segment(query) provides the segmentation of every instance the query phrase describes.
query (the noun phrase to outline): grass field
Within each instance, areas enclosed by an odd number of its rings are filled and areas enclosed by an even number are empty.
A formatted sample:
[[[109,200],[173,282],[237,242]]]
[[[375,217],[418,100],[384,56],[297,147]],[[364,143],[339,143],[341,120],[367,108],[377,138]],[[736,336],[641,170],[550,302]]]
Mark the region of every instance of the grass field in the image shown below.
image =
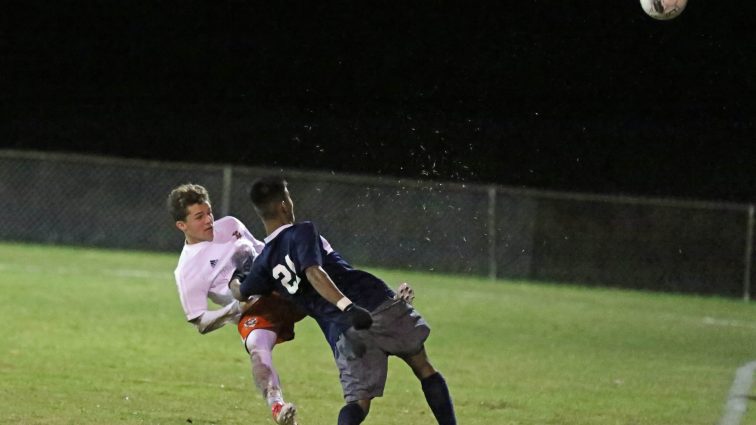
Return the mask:
[[[433,363],[444,373],[452,391],[460,424],[587,424],[606,425],[715,424],[720,416],[737,367],[756,358],[756,304],[734,300],[514,282],[380,270],[372,270],[394,285],[403,280],[411,281],[418,295],[416,305],[433,327],[427,347]],[[263,401],[253,388],[247,360],[233,326],[202,336],[184,321],[172,275],[177,255],[11,244],[0,244],[0,424],[273,424]],[[342,404],[337,373],[328,348],[315,324],[308,318],[298,326],[296,341],[276,347],[275,358],[288,398],[300,407],[300,425],[332,425]],[[415,378],[403,363],[392,361],[385,397],[376,400],[365,425],[435,424]],[[742,424],[756,425],[753,400]]]

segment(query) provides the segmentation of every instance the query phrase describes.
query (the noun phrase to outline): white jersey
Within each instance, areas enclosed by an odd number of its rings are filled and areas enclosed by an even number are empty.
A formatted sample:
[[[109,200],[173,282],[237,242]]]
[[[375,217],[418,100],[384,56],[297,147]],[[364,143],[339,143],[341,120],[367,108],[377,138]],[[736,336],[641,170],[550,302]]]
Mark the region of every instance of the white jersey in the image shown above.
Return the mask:
[[[214,222],[214,237],[212,241],[184,245],[177,267],[174,273],[182,307],[186,316],[189,321],[201,316],[208,311],[208,299],[219,305],[228,305],[236,302],[228,288],[228,283],[232,276],[235,269],[240,268],[245,259],[258,256],[265,244],[254,238],[242,222],[231,216],[220,218]]]

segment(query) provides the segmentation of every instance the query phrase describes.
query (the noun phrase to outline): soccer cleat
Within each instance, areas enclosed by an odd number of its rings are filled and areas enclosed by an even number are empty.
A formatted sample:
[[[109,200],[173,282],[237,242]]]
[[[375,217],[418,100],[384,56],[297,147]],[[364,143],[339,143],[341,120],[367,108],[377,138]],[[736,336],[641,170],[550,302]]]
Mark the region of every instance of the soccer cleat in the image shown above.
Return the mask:
[[[401,284],[398,288],[396,292],[395,299],[400,299],[406,302],[407,304],[412,305],[415,297],[413,288],[405,282]]]
[[[290,403],[284,403],[278,402],[273,405],[271,409],[273,418],[276,423],[280,425],[297,425],[296,418],[296,408],[294,404]]]

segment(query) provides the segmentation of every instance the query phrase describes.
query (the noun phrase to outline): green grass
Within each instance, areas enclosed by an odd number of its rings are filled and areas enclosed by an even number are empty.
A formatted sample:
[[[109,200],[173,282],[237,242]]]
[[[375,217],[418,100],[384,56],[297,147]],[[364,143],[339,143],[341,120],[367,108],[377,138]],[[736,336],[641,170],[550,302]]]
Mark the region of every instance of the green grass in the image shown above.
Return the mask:
[[[433,327],[427,348],[433,364],[445,374],[455,401],[460,424],[585,424],[605,425],[714,424],[719,420],[736,368],[756,358],[756,305],[733,300],[544,284],[534,284],[398,271],[372,270],[395,286],[403,279],[412,283],[418,295],[416,305]],[[172,275],[178,255],[9,244],[0,245],[0,424],[13,424],[272,424],[266,406],[252,385],[248,363],[233,326],[202,336],[184,321]],[[338,375],[320,331],[309,318],[298,325],[296,341],[276,347],[275,358],[288,398],[300,406],[300,425],[332,425],[342,404]],[[386,394],[375,402],[365,425],[434,424],[416,380],[405,364],[392,360]],[[743,424],[756,424],[753,401]]]

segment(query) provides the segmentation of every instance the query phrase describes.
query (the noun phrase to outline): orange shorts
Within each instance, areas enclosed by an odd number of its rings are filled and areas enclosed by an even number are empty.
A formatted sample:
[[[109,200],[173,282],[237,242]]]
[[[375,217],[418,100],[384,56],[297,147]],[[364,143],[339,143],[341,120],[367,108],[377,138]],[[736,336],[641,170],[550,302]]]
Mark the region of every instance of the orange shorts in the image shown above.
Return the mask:
[[[301,312],[297,306],[274,292],[267,296],[263,296],[256,302],[248,310],[243,313],[238,325],[238,330],[242,340],[244,343],[251,332],[256,329],[264,329],[276,332],[277,336],[277,344],[294,339],[294,324],[306,316]]]

